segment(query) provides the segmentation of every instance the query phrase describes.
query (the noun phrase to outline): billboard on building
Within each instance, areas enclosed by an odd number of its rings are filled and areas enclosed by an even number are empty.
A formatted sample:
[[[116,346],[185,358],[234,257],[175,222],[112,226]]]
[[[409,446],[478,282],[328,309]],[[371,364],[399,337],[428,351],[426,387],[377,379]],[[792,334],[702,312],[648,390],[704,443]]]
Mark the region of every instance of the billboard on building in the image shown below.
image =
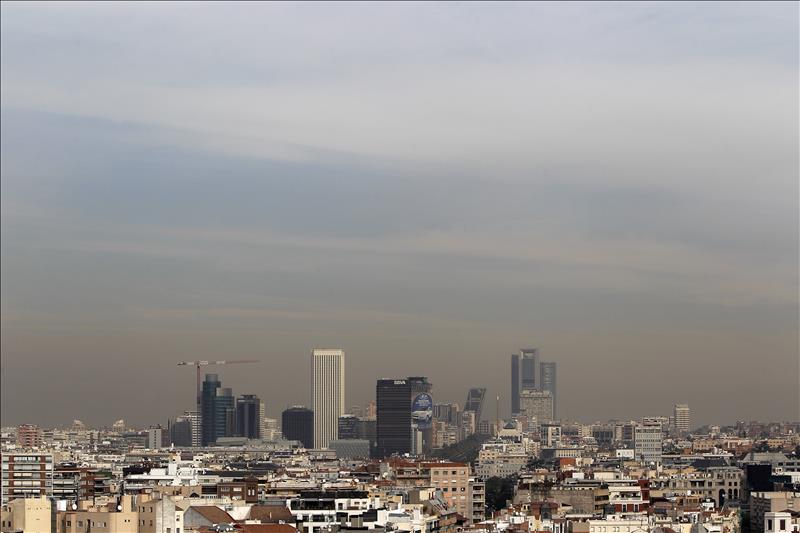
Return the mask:
[[[431,395],[427,393],[420,393],[415,396],[412,401],[411,412],[412,410],[412,427],[422,430],[431,428],[433,415],[433,401]]]

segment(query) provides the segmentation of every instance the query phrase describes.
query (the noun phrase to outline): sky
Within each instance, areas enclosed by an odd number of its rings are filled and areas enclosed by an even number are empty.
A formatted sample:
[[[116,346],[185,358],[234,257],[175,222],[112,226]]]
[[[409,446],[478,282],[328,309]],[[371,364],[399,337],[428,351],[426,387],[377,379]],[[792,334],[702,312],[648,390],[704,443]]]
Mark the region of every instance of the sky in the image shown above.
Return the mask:
[[[468,387],[486,386],[490,412],[499,394],[501,414],[509,413],[510,355],[524,347],[539,347],[542,359],[558,362],[559,416],[584,422],[670,414],[674,403],[689,403],[694,424],[800,419],[800,357],[798,349],[798,44],[798,2],[627,3],[1,3],[0,8],[0,87],[2,424],[63,425],[77,418],[98,427],[122,418],[135,425],[161,423],[194,406],[194,371],[175,362],[199,359],[258,359],[258,364],[211,367],[235,393],[257,393],[274,417],[289,405],[310,404],[310,349],[329,346],[346,350],[347,406],[371,401],[377,377],[429,376],[435,402],[464,402]]]

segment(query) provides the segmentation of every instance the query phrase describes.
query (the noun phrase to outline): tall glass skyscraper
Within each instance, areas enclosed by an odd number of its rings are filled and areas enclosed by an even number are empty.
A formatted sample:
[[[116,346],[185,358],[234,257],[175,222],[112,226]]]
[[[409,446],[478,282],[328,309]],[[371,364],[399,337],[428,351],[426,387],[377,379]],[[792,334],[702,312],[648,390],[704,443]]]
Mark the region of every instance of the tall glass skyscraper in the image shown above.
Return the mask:
[[[378,379],[376,389],[377,411],[377,437],[376,456],[382,458],[396,454],[411,453],[412,437],[411,404],[412,387],[407,379]]]
[[[238,436],[245,437],[249,439],[257,439],[261,437],[260,433],[261,419],[261,401],[256,395],[248,394],[237,398],[236,403],[236,433]]]
[[[202,445],[207,446],[212,444],[220,437],[232,436],[235,428],[235,402],[230,388],[222,388],[217,374],[206,374],[201,391]]]
[[[541,362],[539,375],[540,379],[539,390],[548,391],[551,393],[553,404],[553,414],[554,418],[558,418],[557,389],[557,366],[555,362]]]
[[[520,412],[520,377],[519,373],[520,365],[519,354],[511,354],[511,411],[512,415]]]
[[[282,429],[283,437],[288,440],[296,440],[301,442],[305,448],[309,449],[313,447],[314,441],[314,416],[313,411],[301,406],[296,406],[284,410],[282,414]]]
[[[520,390],[535,390],[540,387],[539,380],[539,369],[540,361],[538,349],[529,348],[520,350]]]
[[[314,448],[327,448],[330,442],[338,438],[338,420],[345,412],[345,352],[340,349],[313,349],[312,354],[312,403],[314,414]]]
[[[523,391],[549,391],[552,395],[554,411],[557,411],[557,366],[555,362],[541,362],[539,352],[536,348],[520,349],[519,354],[512,354],[511,359],[511,410],[513,415],[521,412],[520,398]]]

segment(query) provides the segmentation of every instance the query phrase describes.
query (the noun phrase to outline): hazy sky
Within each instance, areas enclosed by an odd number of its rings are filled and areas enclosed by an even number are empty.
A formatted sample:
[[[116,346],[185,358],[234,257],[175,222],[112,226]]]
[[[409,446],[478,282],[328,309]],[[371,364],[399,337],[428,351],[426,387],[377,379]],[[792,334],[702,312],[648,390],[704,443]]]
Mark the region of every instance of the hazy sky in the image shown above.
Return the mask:
[[[263,364],[219,367],[225,387],[262,396],[274,416],[290,404],[310,403],[310,348],[339,346],[347,351],[347,405],[367,403],[378,377],[429,375],[436,401],[464,401],[469,386],[487,386],[508,413],[510,354],[522,347],[539,346],[543,359],[558,361],[560,414],[581,421],[669,414],[675,402],[689,402],[696,423],[799,418],[798,332],[798,3],[421,4],[50,3],[3,2],[1,6],[2,104],[2,423],[62,424],[77,418],[98,426],[123,417],[136,424],[158,423],[194,405],[194,371],[174,365],[184,359],[262,359]]]

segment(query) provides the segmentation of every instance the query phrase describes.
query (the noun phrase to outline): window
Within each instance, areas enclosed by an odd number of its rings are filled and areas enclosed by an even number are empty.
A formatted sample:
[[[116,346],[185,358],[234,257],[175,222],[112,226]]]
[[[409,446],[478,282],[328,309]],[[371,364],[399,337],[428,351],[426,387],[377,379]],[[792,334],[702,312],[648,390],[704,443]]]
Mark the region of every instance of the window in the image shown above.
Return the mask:
[[[767,528],[768,530],[772,530],[773,528],[772,519],[767,519]]]
[[[785,519],[781,519],[780,522],[780,530],[782,531],[786,529],[786,523]]]

